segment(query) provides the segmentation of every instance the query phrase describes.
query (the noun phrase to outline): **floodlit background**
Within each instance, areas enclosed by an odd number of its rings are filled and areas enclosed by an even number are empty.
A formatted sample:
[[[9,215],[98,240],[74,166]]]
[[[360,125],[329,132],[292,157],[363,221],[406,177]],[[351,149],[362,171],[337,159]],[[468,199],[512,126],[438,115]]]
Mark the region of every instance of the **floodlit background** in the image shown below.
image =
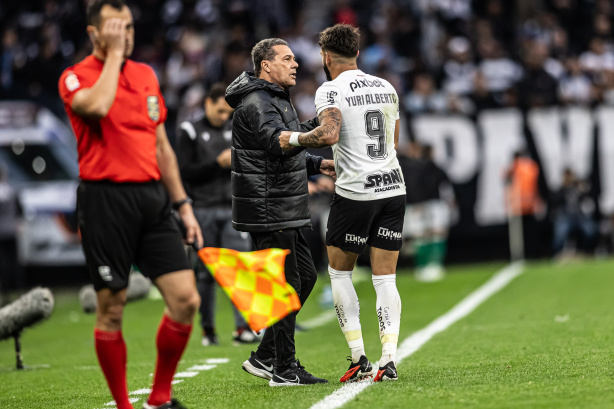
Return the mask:
[[[446,174],[453,188],[444,196],[446,207],[444,225],[450,227],[445,261],[449,263],[510,258],[507,186],[515,152],[523,151],[539,168],[520,191],[531,203],[522,206],[524,235],[525,256],[543,258],[572,254],[578,248],[585,254],[607,255],[612,251],[611,215],[614,211],[614,114],[614,47],[612,32],[613,5],[609,0],[502,1],[498,0],[374,1],[283,1],[143,0],[129,2],[135,19],[136,43],[133,59],[151,64],[157,74],[170,112],[166,127],[173,142],[177,124],[202,112],[204,92],[216,81],[229,83],[244,70],[251,70],[250,49],[258,40],[268,37],[286,38],[300,63],[298,83],[290,93],[302,120],[316,115],[312,96],[324,80],[316,33],[330,25],[342,21],[359,26],[363,36],[358,66],[366,72],[387,78],[397,89],[401,102],[402,133],[399,154],[412,157],[411,140],[431,148],[434,161]],[[0,4],[0,167],[3,180],[17,190],[19,209],[2,211],[1,236],[6,288],[21,287],[58,278],[58,269],[51,276],[38,267],[83,265],[74,215],[76,174],[74,140],[57,93],[57,81],[62,70],[87,56],[91,48],[85,32],[85,2],[73,0],[25,1]],[[329,184],[312,184],[315,231],[311,240],[319,267],[326,263],[319,231],[325,226]],[[406,228],[407,241],[401,263],[410,266],[417,253],[410,241],[423,234]],[[63,280],[72,281],[81,275],[64,268]],[[575,213],[557,227],[556,220],[565,212]],[[15,239],[13,217],[17,210],[19,229]],[[408,179],[408,187],[417,192],[420,187]],[[564,184],[566,168],[571,172],[570,183]],[[19,265],[9,258],[18,249]],[[565,200],[570,187],[577,197]],[[2,203],[10,196],[6,187]]]
[[[399,364],[399,383],[371,387],[345,407],[527,408],[613,408],[611,354],[613,326],[611,308],[614,196],[614,1],[607,0],[128,0],[135,21],[136,41],[133,59],[151,65],[157,74],[169,111],[166,127],[172,144],[179,124],[202,113],[204,92],[215,82],[229,83],[245,70],[252,70],[250,50],[257,41],[273,36],[287,40],[300,65],[291,97],[302,120],[315,116],[314,94],[325,79],[316,39],[320,30],[339,22],[354,24],[362,31],[358,68],[391,81],[399,93],[402,129],[398,154],[407,185],[408,206],[397,281],[404,305],[400,342],[448,311],[513,260],[529,259],[525,272],[463,320],[449,328]],[[53,287],[57,308],[49,321],[24,333],[22,344],[28,372],[15,372],[13,342],[0,340],[0,408],[110,408],[114,407],[96,361],[91,334],[94,317],[83,312],[77,298],[78,287],[88,281],[74,213],[78,172],[75,140],[56,89],[60,73],[92,52],[85,30],[85,0],[2,0],[0,8],[0,308],[37,284]],[[231,346],[231,311],[225,295],[218,296],[220,346],[203,348],[196,328],[181,366],[174,391],[190,407],[309,407],[334,392],[345,367],[346,345],[335,318],[327,274],[321,274],[318,285],[298,318],[297,355],[313,374],[331,379],[329,386],[274,390],[240,370],[240,363],[249,356],[250,346]],[[148,299],[129,304],[124,322],[129,354],[129,389],[137,407],[146,395],[155,358],[154,333],[163,305],[154,290]],[[332,188],[330,179],[323,177],[310,179],[311,207],[314,229],[306,231],[318,269],[324,273],[327,263],[323,240]],[[380,356],[368,259],[362,256],[355,274],[368,356]]]

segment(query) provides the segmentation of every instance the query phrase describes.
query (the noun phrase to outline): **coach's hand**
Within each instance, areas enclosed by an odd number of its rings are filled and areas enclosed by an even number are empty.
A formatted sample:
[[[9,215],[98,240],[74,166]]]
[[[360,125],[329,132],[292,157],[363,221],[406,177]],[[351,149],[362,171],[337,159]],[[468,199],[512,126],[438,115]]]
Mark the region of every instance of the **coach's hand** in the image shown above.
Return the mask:
[[[334,166],[334,161],[332,160],[327,160],[325,159],[321,161],[320,170],[321,174],[329,176],[336,182],[337,178],[336,172]]]
[[[184,225],[186,229],[186,235],[185,244],[191,245],[196,242],[199,249],[203,247],[204,242],[203,241],[202,233],[199,225],[194,215],[192,207],[189,203],[185,203],[179,210],[179,214]]]
[[[283,151],[288,151],[294,148],[294,146],[289,144],[290,137],[293,132],[291,131],[282,131],[279,137],[280,146]]]

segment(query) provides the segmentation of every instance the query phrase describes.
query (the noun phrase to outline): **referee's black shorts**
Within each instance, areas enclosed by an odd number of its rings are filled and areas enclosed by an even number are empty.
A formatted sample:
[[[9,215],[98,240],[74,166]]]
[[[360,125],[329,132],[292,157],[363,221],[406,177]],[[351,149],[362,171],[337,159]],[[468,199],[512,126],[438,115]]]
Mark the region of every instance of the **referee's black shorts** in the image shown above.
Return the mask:
[[[127,287],[131,264],[135,263],[142,273],[153,280],[163,274],[190,268],[186,253],[183,247],[181,234],[171,215],[170,199],[162,185],[156,181],[141,183],[115,183],[108,181],[95,182],[81,181],[77,191],[78,219],[87,266],[96,291],[105,288],[119,290]]]

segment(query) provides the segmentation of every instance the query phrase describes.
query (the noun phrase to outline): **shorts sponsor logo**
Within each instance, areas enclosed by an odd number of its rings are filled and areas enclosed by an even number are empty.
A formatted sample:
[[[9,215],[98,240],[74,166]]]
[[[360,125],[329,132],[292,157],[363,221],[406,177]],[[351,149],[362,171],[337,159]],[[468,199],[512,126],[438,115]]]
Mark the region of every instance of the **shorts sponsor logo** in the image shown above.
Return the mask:
[[[109,282],[113,280],[113,278],[111,274],[111,270],[109,266],[99,266],[98,269],[99,274],[102,280],[105,281]]]
[[[372,80],[373,81],[366,79],[360,79],[352,82],[350,84],[351,91],[353,92],[357,89],[371,87],[384,87],[384,85],[382,81],[378,79]]]
[[[386,238],[386,239],[395,240],[401,240],[401,232],[395,232],[383,227],[379,227],[377,237]]]
[[[345,238],[345,242],[348,243],[361,244],[359,245],[366,244],[368,237],[364,238],[353,234],[346,233]]]
[[[156,122],[159,120],[160,116],[160,109],[159,105],[158,98],[157,96],[148,96],[147,99],[147,104],[148,114],[151,120]]]
[[[366,177],[366,182],[368,182],[364,184],[364,189],[376,188],[385,187],[391,187],[388,189],[379,189],[375,192],[389,190],[398,189],[401,187],[397,185],[402,183],[403,178],[402,177],[400,169],[394,169],[393,171],[387,172],[371,174]]]

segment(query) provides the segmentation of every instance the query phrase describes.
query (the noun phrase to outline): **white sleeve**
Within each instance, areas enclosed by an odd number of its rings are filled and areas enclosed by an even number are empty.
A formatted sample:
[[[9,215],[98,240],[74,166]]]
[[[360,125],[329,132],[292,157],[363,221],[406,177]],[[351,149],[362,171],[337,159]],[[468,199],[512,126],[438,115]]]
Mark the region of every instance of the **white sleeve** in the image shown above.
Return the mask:
[[[324,83],[320,86],[316,92],[315,97],[315,105],[316,111],[318,115],[322,110],[333,107],[336,108],[340,108],[341,100],[341,94],[340,90],[338,86],[329,81]]]
[[[400,103],[399,99],[398,94],[397,95],[395,91],[395,94],[397,102],[397,109],[396,118],[394,119],[399,120],[400,118]]]

